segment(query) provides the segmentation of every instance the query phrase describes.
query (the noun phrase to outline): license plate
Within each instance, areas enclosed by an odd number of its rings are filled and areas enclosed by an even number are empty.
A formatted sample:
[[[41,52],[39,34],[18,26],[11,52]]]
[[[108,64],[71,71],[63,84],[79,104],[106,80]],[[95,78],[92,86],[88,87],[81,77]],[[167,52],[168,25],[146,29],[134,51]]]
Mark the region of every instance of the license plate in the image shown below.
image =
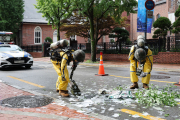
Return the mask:
[[[24,60],[15,60],[14,63],[24,63]]]

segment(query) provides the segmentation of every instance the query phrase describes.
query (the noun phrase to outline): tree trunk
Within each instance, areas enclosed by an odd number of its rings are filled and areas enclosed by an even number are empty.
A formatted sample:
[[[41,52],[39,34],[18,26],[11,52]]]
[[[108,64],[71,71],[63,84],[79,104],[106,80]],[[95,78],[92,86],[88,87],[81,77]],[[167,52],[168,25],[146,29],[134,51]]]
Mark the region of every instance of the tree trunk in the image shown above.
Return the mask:
[[[60,39],[60,22],[58,23],[57,32],[57,41],[61,40]]]
[[[90,30],[91,44],[91,59],[94,63],[96,60],[96,42],[94,38],[94,26],[93,15],[90,19]]]

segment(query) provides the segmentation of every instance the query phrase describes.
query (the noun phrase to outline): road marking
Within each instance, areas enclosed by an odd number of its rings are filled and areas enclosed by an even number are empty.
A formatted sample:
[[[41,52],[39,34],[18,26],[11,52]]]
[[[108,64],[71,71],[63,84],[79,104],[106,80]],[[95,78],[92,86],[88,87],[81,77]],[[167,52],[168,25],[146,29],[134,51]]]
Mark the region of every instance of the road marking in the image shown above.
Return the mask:
[[[150,120],[165,120],[167,119],[163,119],[149,115],[144,115],[141,113],[134,111],[126,109],[122,109],[119,111],[123,112],[133,115],[137,115],[143,118]]]
[[[129,77],[119,76],[113,75],[108,75],[111,76],[123,78],[131,78]]]
[[[149,80],[152,81],[159,82],[172,83],[176,83],[178,82],[173,82],[165,81],[153,80]]]
[[[32,83],[21,79],[11,76],[6,76],[14,79],[15,79],[28,84],[41,88],[43,88],[45,87],[34,83]]]
[[[153,80],[150,79],[150,81],[160,82],[171,83],[176,83],[178,82],[173,82],[165,81]],[[123,78],[131,78],[129,77],[119,76],[113,75],[108,75],[110,76]],[[141,81],[141,78],[140,79]]]

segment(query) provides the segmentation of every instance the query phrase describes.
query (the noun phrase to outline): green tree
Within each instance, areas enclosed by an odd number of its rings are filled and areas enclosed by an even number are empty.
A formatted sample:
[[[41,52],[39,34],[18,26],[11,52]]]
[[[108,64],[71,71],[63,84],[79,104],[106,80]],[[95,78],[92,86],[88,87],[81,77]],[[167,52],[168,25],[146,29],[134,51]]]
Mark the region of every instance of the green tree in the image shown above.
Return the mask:
[[[96,61],[96,45],[98,37],[99,24],[98,24],[101,18],[106,18],[107,16],[111,16],[118,22],[120,22],[122,12],[127,11],[127,15],[128,14],[131,12],[135,12],[133,9],[133,7],[137,5],[137,1],[135,0],[72,0],[74,1],[73,4],[74,8],[76,8],[79,12],[79,14],[81,14],[87,17],[90,23],[90,28],[91,46],[91,59],[92,61]]]
[[[173,23],[173,26],[174,30],[173,28],[172,33],[179,33],[180,31],[180,5],[179,8],[176,10],[175,15],[177,17],[178,17],[176,21]]]
[[[155,28],[159,28],[155,30],[154,33],[153,38],[162,37],[163,39],[163,46],[165,50],[166,40],[165,38],[167,34],[167,31],[172,30],[171,21],[166,17],[161,17],[159,18],[153,23],[153,27]]]
[[[121,53],[121,43],[126,41],[127,40],[129,36],[129,32],[127,30],[117,27],[111,32],[116,33],[115,35],[112,34],[108,37],[113,38],[117,37],[117,42],[119,42],[119,53]]]
[[[39,10],[38,12],[43,14],[43,17],[45,17],[47,21],[48,19],[48,24],[52,24],[52,28],[55,29],[57,29],[57,40],[60,40],[60,32],[59,30],[60,28],[63,23],[64,22],[60,22],[63,20],[70,17],[72,14],[72,9],[73,11],[71,4],[72,6],[72,0],[37,0],[37,5],[34,6]]]
[[[71,17],[64,21],[62,22],[65,23],[60,29],[60,31],[65,31],[65,34],[67,38],[71,36],[72,35],[76,35],[86,38],[90,37],[89,36],[90,25],[89,21],[88,21],[82,16],[77,15],[72,17]],[[109,35],[109,33],[111,33],[114,28],[113,26],[126,27],[130,25],[128,24],[126,24],[127,17],[122,17],[121,22],[120,24],[116,22],[115,21],[112,17],[108,16],[109,17],[100,19],[98,30],[98,37],[96,43],[97,45],[97,43],[103,35]],[[80,23],[82,24],[79,24]]]
[[[23,19],[24,7],[23,9],[24,5],[24,4],[23,0],[0,0],[0,31],[9,31],[13,32],[13,33],[12,37],[16,37],[16,44],[20,44],[18,33],[19,27],[21,24]]]

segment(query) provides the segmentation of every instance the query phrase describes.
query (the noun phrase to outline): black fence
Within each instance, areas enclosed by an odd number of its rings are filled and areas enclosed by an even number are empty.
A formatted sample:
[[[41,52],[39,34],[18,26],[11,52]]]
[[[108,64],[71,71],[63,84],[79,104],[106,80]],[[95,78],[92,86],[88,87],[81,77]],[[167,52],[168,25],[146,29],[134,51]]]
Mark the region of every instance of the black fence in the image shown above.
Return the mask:
[[[151,50],[153,54],[153,55],[157,55],[159,51],[160,52],[180,52],[180,36],[172,36],[168,37],[155,39],[147,39],[145,45],[149,47]],[[96,46],[96,52],[99,53],[101,51],[103,51],[103,53],[110,54],[129,54],[131,47],[131,46],[136,44],[136,41],[134,41],[130,44],[128,44],[125,42],[120,43],[121,45],[119,48],[119,42],[110,42],[98,43]],[[87,53],[91,53],[91,43],[78,43],[77,45],[77,49],[81,49],[83,50]]]
[[[145,45],[149,47],[152,51],[153,55],[157,55],[159,51],[160,52],[180,52],[180,36],[170,36],[170,37],[155,39],[147,39]],[[108,54],[129,54],[131,47],[131,46],[136,44],[136,41],[134,41],[130,44],[125,43],[127,42],[120,42],[122,43],[116,42],[110,42],[98,43],[96,46],[96,53],[100,53],[100,51],[103,51],[103,53]],[[47,48],[50,46],[50,43],[44,43],[41,45],[35,45],[21,46],[21,48],[28,52],[44,52],[44,56],[47,57],[49,56],[49,52]],[[91,53],[91,43],[77,43],[77,41],[73,42],[71,42],[70,45],[73,49],[81,49],[87,53]]]
[[[30,45],[26,46],[21,46],[21,48],[28,52],[42,52],[42,45]]]
[[[175,52],[180,52],[180,36],[170,36],[172,37],[167,37],[166,44],[166,50],[165,48],[166,51]]]

